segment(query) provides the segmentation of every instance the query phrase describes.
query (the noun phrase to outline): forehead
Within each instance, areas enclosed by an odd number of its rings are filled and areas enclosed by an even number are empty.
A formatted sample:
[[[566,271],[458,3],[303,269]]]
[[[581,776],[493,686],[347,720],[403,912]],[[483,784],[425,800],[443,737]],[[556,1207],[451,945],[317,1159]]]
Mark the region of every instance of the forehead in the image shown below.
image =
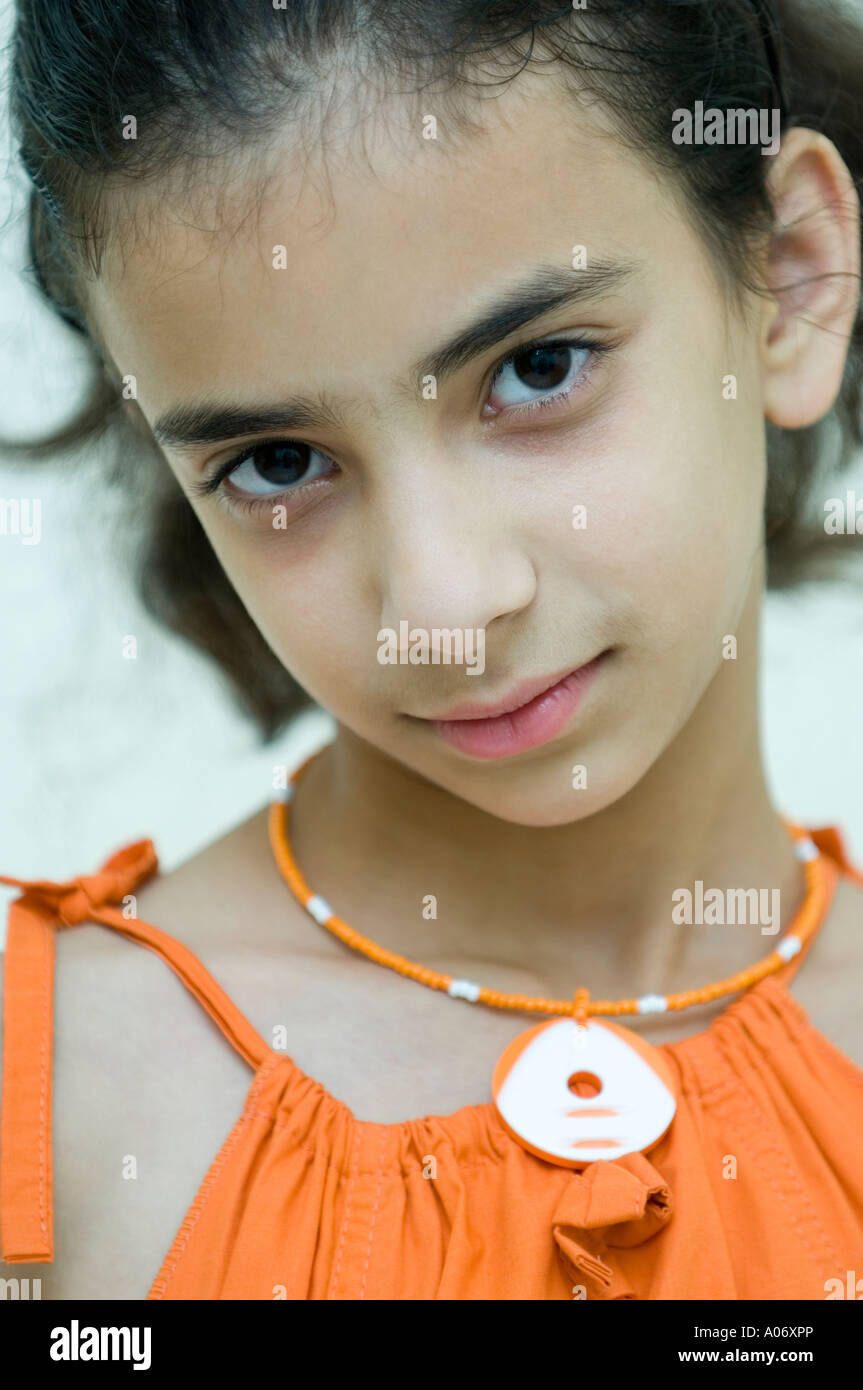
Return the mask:
[[[476,130],[451,134],[445,111],[436,112],[434,100],[388,103],[387,109],[334,136],[317,150],[287,134],[267,147],[265,171],[224,178],[210,205],[199,187],[192,201],[178,192],[141,194],[148,235],[113,239],[98,279],[87,288],[91,318],[121,373],[136,374],[140,406],[149,418],[182,395],[233,388],[265,394],[267,386],[329,384],[369,400],[368,364],[393,372],[453,327],[476,300],[518,270],[541,259],[570,266],[575,245],[586,247],[588,261],[667,249],[669,222],[681,234],[679,209],[669,212],[669,194],[641,159],[618,140],[598,108],[587,109],[550,77],[526,73],[476,108]]]

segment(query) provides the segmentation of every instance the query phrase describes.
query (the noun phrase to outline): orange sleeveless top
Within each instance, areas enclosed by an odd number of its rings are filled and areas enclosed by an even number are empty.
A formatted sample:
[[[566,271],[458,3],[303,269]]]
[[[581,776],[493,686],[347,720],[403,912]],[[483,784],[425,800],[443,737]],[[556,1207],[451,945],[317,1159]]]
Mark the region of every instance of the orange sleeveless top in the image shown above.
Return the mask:
[[[816,1029],[786,987],[810,946],[736,1000],[701,1033],[659,1048],[678,1074],[680,1095],[672,1128],[647,1157],[639,1152],[569,1171],[529,1154],[501,1127],[491,1102],[393,1124],[361,1121],[290,1058],[267,1045],[191,951],[156,927],[125,916],[117,904],[158,867],[151,840],[121,849],[98,874],[62,884],[1,879],[24,890],[11,906],[6,950],[0,1160],[0,1241],[8,1263],[53,1260],[51,1089],[54,932],[84,922],[101,922],[160,955],[189,988],[254,1073],[243,1110],[215,1157],[148,1291],[147,1300],[229,1299],[534,1300],[824,1299],[849,1270],[863,1270],[863,1071]],[[863,885],[835,827],[807,831],[830,860],[829,902],[841,872]]]

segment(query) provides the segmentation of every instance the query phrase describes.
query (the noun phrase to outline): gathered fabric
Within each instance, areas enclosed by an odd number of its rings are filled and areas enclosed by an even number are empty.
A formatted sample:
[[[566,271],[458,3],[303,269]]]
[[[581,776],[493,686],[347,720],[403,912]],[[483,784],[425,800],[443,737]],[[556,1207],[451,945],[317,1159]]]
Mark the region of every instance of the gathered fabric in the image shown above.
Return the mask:
[[[700,1033],[658,1048],[678,1077],[678,1108],[668,1134],[652,1149],[567,1170],[531,1154],[506,1132],[491,1101],[392,1124],[362,1121],[286,1055],[269,1047],[195,955],[173,937],[129,915],[122,902],[159,867],[152,842],[144,839],[112,856],[98,873],[62,884],[1,878],[22,890],[10,907],[4,975],[2,1105],[0,1112],[0,1248],[6,1262],[50,1262],[54,1256],[51,1123],[54,933],[82,922],[101,923],[160,955],[191,991],[253,1072],[243,1109],[192,1198],[184,1220],[142,1299],[622,1300],[823,1299],[863,1265],[863,1071],[816,1029],[787,987],[815,938],[783,968],[738,997]],[[830,898],[842,873],[863,886],[835,826],[806,831],[830,861]]]

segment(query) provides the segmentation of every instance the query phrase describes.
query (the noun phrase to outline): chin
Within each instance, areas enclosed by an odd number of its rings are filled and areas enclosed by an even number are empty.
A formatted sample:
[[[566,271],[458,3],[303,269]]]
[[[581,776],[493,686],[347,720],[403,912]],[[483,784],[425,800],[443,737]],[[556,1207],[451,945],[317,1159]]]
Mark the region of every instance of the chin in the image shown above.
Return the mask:
[[[631,761],[622,767],[606,756],[598,757],[572,750],[540,768],[505,760],[498,765],[498,780],[482,787],[470,786],[470,779],[463,779],[451,789],[464,800],[499,819],[525,827],[553,827],[574,824],[613,805],[630,791],[649,768],[650,763],[635,768]],[[574,787],[572,768],[583,765],[587,770],[587,786]]]

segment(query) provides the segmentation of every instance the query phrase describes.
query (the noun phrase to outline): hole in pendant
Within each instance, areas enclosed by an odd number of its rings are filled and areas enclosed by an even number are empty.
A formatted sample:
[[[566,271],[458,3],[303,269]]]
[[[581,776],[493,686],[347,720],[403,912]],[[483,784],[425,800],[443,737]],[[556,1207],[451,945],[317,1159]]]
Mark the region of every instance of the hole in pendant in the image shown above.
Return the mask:
[[[579,1071],[574,1073],[569,1077],[567,1085],[571,1092],[581,1098],[590,1099],[599,1094],[603,1088],[600,1080],[595,1074],[585,1071]]]

